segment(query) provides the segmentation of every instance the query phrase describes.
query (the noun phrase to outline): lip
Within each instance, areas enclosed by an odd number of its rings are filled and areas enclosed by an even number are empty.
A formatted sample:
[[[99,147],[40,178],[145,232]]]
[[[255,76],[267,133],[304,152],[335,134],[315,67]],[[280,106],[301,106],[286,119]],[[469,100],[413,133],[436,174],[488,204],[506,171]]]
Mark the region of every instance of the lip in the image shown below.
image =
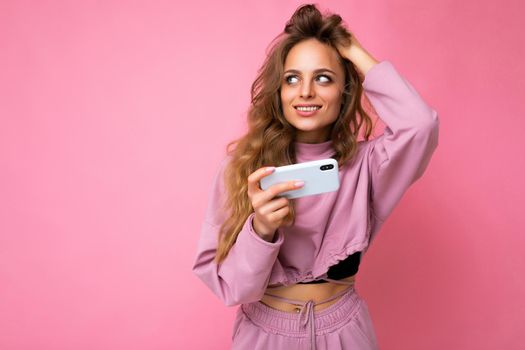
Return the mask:
[[[294,109],[296,107],[305,107],[316,106],[320,106],[320,107],[323,105],[319,104],[315,104],[312,103],[308,104],[298,104],[294,105]]]
[[[309,117],[315,114],[320,110],[322,109],[322,105],[312,104],[297,104],[299,105],[295,105],[294,108],[297,114],[303,117]],[[316,110],[312,111],[301,111],[296,108],[297,107],[307,107],[310,106],[319,106],[320,108]]]

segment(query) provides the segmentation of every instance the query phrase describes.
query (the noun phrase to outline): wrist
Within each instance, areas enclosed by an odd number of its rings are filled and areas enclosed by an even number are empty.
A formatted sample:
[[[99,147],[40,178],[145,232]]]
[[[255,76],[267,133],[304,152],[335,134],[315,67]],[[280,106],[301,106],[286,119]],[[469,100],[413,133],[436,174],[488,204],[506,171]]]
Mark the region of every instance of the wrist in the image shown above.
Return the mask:
[[[363,76],[366,75],[369,70],[374,66],[380,62],[375,59],[372,55],[362,48],[360,47],[351,47],[347,52],[347,56],[349,60],[353,63]]]
[[[261,225],[256,216],[254,216],[253,221],[253,226],[254,232],[264,240],[269,242],[273,242],[274,236],[275,231],[272,232],[264,228],[264,225]]]

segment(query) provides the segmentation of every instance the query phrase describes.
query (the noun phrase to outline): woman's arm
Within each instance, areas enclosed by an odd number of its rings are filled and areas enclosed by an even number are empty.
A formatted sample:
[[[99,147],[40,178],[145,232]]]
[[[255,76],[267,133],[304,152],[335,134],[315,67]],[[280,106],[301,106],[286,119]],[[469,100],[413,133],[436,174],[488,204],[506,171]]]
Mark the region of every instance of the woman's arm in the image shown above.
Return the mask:
[[[192,269],[193,273],[199,277],[225,305],[230,306],[257,301],[261,299],[267,287],[271,272],[284,238],[281,232],[277,229],[273,242],[269,242],[261,238],[253,229],[254,212],[248,217],[228,255],[222,263],[218,265],[214,260],[217,251],[219,230],[222,223],[226,218],[222,206],[226,195],[223,180],[223,173],[228,158],[224,158],[214,177],[209,196],[209,200],[204,219],[202,223],[197,252]]]
[[[409,186],[422,176],[438,144],[439,126],[439,121],[437,112],[427,105],[410,83],[401,76],[390,62],[385,60],[371,68],[368,72],[363,83],[363,87],[367,96],[381,119],[385,122],[386,127],[383,135],[371,141],[369,152],[369,161],[372,189],[372,208],[377,219],[384,222]]]
[[[439,126],[438,114],[421,97],[410,83],[400,75],[391,62],[386,60],[379,62],[368,53],[360,44],[356,38],[352,36],[350,46],[341,46],[337,48],[341,55],[352,61],[364,76],[363,87],[365,93],[381,119],[387,125],[384,134],[371,141],[369,151],[369,169],[371,176],[371,204],[376,220],[372,229],[372,237],[386,219],[411,184],[421,177],[427,167],[438,144]]]

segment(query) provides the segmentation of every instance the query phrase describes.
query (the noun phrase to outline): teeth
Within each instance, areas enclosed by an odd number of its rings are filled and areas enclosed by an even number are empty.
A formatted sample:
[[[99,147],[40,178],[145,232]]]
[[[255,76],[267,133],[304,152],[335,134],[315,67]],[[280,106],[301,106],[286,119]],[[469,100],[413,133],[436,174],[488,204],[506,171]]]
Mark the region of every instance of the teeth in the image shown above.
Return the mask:
[[[316,106],[313,106],[309,107],[296,107],[297,110],[304,111],[312,111],[320,109],[322,107]]]

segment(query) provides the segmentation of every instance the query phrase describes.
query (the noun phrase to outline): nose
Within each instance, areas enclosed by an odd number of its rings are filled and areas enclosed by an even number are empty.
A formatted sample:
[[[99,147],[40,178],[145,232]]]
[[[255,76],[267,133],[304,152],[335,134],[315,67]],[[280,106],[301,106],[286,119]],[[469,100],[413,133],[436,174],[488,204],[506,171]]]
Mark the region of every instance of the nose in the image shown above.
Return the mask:
[[[314,88],[314,84],[311,82],[307,80],[304,80],[304,82],[301,87],[300,94],[302,98],[310,98],[314,96],[315,94]]]

